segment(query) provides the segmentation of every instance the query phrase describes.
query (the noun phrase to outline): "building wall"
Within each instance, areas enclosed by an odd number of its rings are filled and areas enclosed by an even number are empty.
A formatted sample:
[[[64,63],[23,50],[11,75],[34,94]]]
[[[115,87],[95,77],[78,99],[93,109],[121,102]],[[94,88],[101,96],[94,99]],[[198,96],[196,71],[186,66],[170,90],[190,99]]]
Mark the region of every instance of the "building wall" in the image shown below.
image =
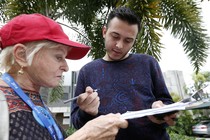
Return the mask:
[[[182,71],[175,70],[171,70],[169,71],[163,72],[163,77],[164,75],[165,82],[170,93],[172,93],[172,92],[179,95],[181,98],[185,98],[186,94],[185,96],[184,88],[186,84],[185,83]]]

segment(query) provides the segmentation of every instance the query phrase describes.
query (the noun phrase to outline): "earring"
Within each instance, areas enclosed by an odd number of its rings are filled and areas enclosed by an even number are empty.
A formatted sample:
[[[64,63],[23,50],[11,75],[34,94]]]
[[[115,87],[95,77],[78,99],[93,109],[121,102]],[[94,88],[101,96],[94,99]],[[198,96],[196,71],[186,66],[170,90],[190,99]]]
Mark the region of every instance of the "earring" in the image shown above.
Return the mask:
[[[18,72],[18,74],[23,75],[24,74],[23,67],[22,65],[21,68]]]

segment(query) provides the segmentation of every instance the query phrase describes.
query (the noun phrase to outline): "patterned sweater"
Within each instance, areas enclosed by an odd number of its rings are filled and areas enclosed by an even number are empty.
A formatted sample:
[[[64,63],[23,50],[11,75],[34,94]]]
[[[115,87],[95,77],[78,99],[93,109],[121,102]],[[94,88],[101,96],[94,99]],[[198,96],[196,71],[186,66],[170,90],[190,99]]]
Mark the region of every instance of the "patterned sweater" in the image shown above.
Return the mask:
[[[14,91],[13,88],[0,86],[0,89],[4,94],[7,100],[9,111],[9,140],[52,140],[52,138],[50,134],[47,129],[47,128],[41,126],[35,119],[32,114],[31,109]],[[44,106],[43,104],[39,93],[33,91],[23,90],[27,96],[29,96],[33,103],[38,106]],[[60,127],[62,134],[63,132],[64,137],[66,137],[65,133],[61,127]]]
[[[167,89],[166,85],[164,81],[160,67],[158,63],[152,56],[141,54],[130,54],[130,56],[124,60],[118,61],[105,61],[102,59],[98,59],[87,64],[81,69],[78,77],[78,81],[76,89],[75,96],[76,96],[84,92],[86,87],[90,86],[94,89],[99,89],[98,92],[100,99],[99,113],[98,115],[110,113],[124,113],[127,111],[134,111],[146,109],[151,108],[152,102],[159,100],[163,101],[163,103],[168,104],[173,103],[172,99]],[[141,118],[128,120],[129,124],[128,128],[120,130],[115,140],[169,140],[169,136],[166,132],[166,124],[159,125],[152,122],[146,117]],[[72,103],[71,120],[73,124],[77,129],[82,127],[86,122],[94,118],[94,117],[79,109],[75,101]]]

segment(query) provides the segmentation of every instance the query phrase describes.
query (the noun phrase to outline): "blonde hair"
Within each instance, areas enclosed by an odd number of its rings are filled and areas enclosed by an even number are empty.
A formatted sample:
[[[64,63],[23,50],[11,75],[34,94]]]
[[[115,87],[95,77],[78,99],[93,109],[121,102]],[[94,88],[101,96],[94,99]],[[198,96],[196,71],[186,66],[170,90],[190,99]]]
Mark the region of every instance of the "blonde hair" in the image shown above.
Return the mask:
[[[47,40],[43,40],[41,41],[35,41],[27,43],[24,43],[24,45],[25,45],[27,49],[26,50],[26,58],[28,62],[29,67],[32,63],[34,56],[41,48],[46,47],[56,47],[61,44],[51,41]],[[13,46],[9,46],[7,47],[1,51],[0,56],[0,69],[3,71],[7,72],[11,69],[14,64],[15,66],[15,62],[13,54]]]

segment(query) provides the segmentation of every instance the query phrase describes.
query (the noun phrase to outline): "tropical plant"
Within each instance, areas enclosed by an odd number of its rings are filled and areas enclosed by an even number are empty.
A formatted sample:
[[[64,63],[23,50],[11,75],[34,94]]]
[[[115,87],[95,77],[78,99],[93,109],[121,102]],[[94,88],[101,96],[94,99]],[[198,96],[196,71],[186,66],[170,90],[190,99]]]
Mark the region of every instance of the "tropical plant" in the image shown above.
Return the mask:
[[[188,111],[180,111],[177,115],[177,117],[176,124],[173,126],[168,127],[167,130],[170,136],[171,140],[178,140],[178,138],[181,139],[186,140],[190,140],[194,138],[190,137],[188,137],[192,135],[192,129],[191,129],[194,124],[198,122],[193,119],[193,115],[192,112],[187,110]],[[177,102],[181,100],[180,96],[179,96],[175,93],[171,93],[171,95],[174,101]]]
[[[205,72],[194,73],[192,74],[192,78],[194,82],[193,86],[190,87],[186,87],[186,92],[187,94],[191,94],[201,89],[206,87],[210,81],[210,73],[209,71],[205,71]],[[208,94],[210,94],[209,92]]]
[[[204,76],[206,80],[206,82],[210,82],[210,71],[203,71],[205,72],[201,72]]]
[[[70,27],[80,32],[79,37],[82,41],[92,47],[91,52],[88,54],[94,59],[102,57],[105,53],[103,46],[103,38],[101,34],[101,27],[105,24],[108,13],[114,8],[121,6],[126,6],[134,10],[142,21],[141,31],[137,39],[136,44],[132,51],[138,53],[144,53],[152,55],[159,61],[161,58],[161,49],[165,47],[160,43],[161,35],[160,31],[164,28],[171,31],[171,34],[179,39],[183,46],[185,52],[188,56],[196,72],[198,72],[205,62],[207,57],[207,52],[209,40],[205,32],[206,31],[201,25],[202,23],[200,13],[199,2],[196,0],[102,0],[104,1],[96,0],[41,0],[29,0],[25,1],[19,0],[1,0],[0,7],[0,20],[4,21],[22,13],[40,13],[50,17],[55,20],[62,19],[69,21]]]
[[[69,136],[73,134],[73,133],[77,131],[74,127],[70,127],[65,131],[67,135],[68,136]]]
[[[209,85],[205,83],[210,82],[209,77],[210,79],[210,72],[206,71],[207,72],[200,72],[196,74],[195,72],[192,76],[194,78],[192,78],[194,82],[193,86],[191,87],[189,91],[194,91],[194,92],[204,88],[207,86],[210,86],[210,85]],[[203,109],[199,110],[193,110],[193,114],[195,119],[200,121],[203,120],[208,119],[209,117],[209,115],[210,109]],[[202,92],[204,93],[200,94],[201,98],[205,99],[209,98],[210,93]]]
[[[168,127],[167,130],[169,132],[171,139],[172,140],[185,139],[183,140],[193,139],[192,137],[188,137],[186,136],[191,136],[193,135],[192,130],[192,126],[203,120],[205,120],[209,119],[208,114],[209,116],[209,109],[194,109],[196,110],[192,110],[180,111],[177,118],[179,119],[176,122],[175,126]],[[195,73],[193,74],[194,86],[190,88],[194,88],[190,90],[195,91],[197,91],[203,87],[204,87],[204,83],[208,81],[207,80],[205,80],[209,78],[209,72],[203,72],[199,73]],[[175,102],[180,101],[180,97],[176,94],[175,93],[171,93],[171,95],[173,99]],[[188,89],[186,89],[186,93],[188,94],[192,94],[187,92],[191,91]]]
[[[51,89],[50,94],[51,94],[49,99],[49,103],[51,103],[57,101],[57,100],[62,98],[64,94],[63,84],[64,82],[64,77],[62,77],[61,82],[60,80],[59,86],[58,86],[55,88]]]

